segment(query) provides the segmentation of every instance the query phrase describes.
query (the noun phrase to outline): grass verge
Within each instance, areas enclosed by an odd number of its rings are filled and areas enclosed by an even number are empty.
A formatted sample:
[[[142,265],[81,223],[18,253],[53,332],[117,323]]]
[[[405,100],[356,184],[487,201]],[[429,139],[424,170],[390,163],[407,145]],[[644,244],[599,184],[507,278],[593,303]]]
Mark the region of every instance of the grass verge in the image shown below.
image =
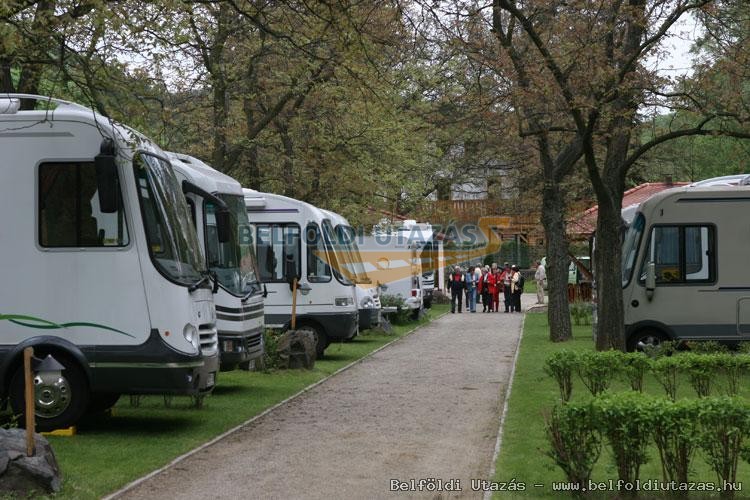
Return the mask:
[[[502,446],[497,460],[494,481],[501,483],[524,483],[525,491],[508,491],[495,493],[494,498],[574,498],[570,493],[553,490],[553,482],[562,482],[566,480],[563,472],[546,453],[549,448],[544,426],[544,414],[549,411],[559,398],[559,392],[553,379],[546,375],[543,370],[544,362],[549,355],[558,350],[593,350],[591,326],[573,326],[573,340],[562,343],[549,342],[549,330],[546,314],[527,314],[514,380],[503,432]],[[617,474],[610,452],[604,443],[601,455],[593,471],[591,480],[599,483],[612,481],[616,486]],[[663,481],[657,448],[652,444],[649,448],[649,460],[641,469],[640,480],[643,485],[649,480]],[[706,462],[701,453],[697,452],[692,464],[691,481],[718,484],[716,475]],[[743,489],[734,496],[745,499],[750,486],[750,465],[741,461],[738,470],[738,481],[743,484]],[[652,377],[647,374],[644,384],[644,392],[664,397],[664,391]],[[572,401],[590,397],[589,393],[578,378],[574,376]],[[605,491],[586,495],[587,498],[608,498],[627,496],[626,492]],[[674,494],[640,491],[638,496],[649,498],[677,498]],[[687,381],[682,381],[678,397],[695,397],[694,392]],[[703,491],[691,493],[690,498],[717,498],[718,494]],[[619,381],[612,384],[613,390],[625,390],[625,384]],[[747,388],[740,394],[745,397],[750,396]],[[679,498],[687,497],[686,492],[680,492]]]
[[[188,397],[175,397],[170,408],[165,407],[162,396],[145,397],[138,408],[131,407],[128,397],[124,396],[113,410],[113,415],[90,418],[79,425],[77,435],[72,437],[49,437],[63,473],[63,490],[54,498],[74,498],[79,499],[98,498],[168,463],[175,458],[247,420],[382,346],[403,336],[418,326],[429,322],[449,310],[447,305],[434,305],[423,319],[403,325],[394,325],[394,333],[386,335],[381,332],[364,332],[353,341],[329,346],[324,359],[317,361],[314,370],[285,370],[268,373],[236,371],[220,374],[217,387],[211,396],[207,398],[202,409],[192,408]]]

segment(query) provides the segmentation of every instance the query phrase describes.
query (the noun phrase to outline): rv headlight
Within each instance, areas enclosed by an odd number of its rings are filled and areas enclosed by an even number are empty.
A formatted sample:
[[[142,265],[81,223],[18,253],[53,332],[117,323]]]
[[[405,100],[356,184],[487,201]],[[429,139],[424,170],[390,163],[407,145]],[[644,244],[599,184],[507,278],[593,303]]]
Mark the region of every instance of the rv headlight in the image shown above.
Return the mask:
[[[186,340],[198,351],[200,348],[200,344],[199,335],[197,329],[191,324],[186,324],[183,330],[183,334]]]
[[[335,306],[339,306],[341,307],[351,305],[353,305],[354,302],[352,297],[336,297],[335,300]]]
[[[373,308],[374,306],[374,301],[372,297],[370,296],[366,296],[361,300],[360,304],[360,308],[365,309]]]

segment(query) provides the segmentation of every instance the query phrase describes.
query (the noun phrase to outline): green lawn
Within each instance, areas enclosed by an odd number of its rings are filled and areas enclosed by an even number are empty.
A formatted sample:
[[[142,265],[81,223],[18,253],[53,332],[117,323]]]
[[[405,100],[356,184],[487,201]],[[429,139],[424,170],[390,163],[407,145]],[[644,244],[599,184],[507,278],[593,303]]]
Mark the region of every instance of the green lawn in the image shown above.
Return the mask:
[[[434,305],[425,318],[417,322],[396,326],[392,335],[365,332],[353,341],[329,346],[324,359],[316,362],[315,369],[310,371],[291,370],[268,373],[236,371],[221,373],[214,393],[207,398],[202,409],[191,408],[189,397],[175,397],[170,408],[166,408],[161,397],[145,397],[138,408],[131,407],[129,397],[123,397],[115,408],[111,417],[100,417],[83,422],[78,426],[78,435],[71,437],[49,437],[63,473],[63,489],[58,498],[98,498],[157,468],[161,467],[180,455],[254,416],[341,368],[442,314],[448,311],[447,305]]]
[[[564,472],[545,454],[549,447],[544,429],[544,416],[559,398],[559,392],[553,379],[543,372],[544,361],[552,353],[560,349],[593,350],[591,326],[574,326],[574,339],[564,343],[553,343],[548,340],[547,314],[526,314],[524,333],[518,360],[504,428],[501,451],[496,464],[495,481],[508,482],[512,479],[526,484],[526,491],[522,493],[495,493],[496,498],[550,498],[565,497],[564,493],[552,491],[552,481],[565,481]],[[605,443],[592,475],[592,481],[617,481],[617,472]],[[642,483],[649,479],[663,480],[657,449],[652,445],[650,449],[649,462],[642,467],[640,477]],[[691,481],[717,482],[716,475],[705,462],[701,454],[697,452],[693,463]],[[750,464],[741,461],[738,470],[738,480],[746,487],[735,497],[742,498],[750,488]],[[574,376],[572,401],[591,396],[578,378]],[[648,374],[645,380],[645,392],[663,396],[663,388]],[[680,385],[679,397],[696,397],[688,382],[684,381]],[[611,498],[615,496],[615,492],[608,492],[592,498]],[[613,384],[613,390],[625,390],[625,384],[620,382]],[[645,492],[640,491],[642,497],[668,497]],[[705,498],[707,493],[696,494],[690,498]],[[746,387],[743,397],[749,397]]]

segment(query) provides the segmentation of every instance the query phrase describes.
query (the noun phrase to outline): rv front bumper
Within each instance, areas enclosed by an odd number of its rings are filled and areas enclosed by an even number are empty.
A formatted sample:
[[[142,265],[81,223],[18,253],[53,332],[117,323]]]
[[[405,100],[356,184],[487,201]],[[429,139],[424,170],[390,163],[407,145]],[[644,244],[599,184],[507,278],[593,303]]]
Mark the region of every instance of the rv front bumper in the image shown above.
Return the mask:
[[[359,312],[355,310],[351,312],[319,315],[315,316],[325,330],[329,341],[338,341],[349,340],[357,335],[359,320]]]
[[[358,313],[359,317],[359,321],[358,322],[360,331],[370,329],[378,326],[380,321],[380,308],[361,308]]]
[[[258,328],[240,334],[232,332],[218,331],[219,345],[221,351],[220,358],[220,367],[221,371],[227,371],[235,369],[239,364],[257,359],[263,355],[263,345],[262,328]]]
[[[219,367],[219,357],[218,352],[209,355],[180,353],[169,346],[161,339],[157,330],[153,330],[149,338],[145,343],[135,346],[98,346],[92,350],[82,349],[89,362],[91,373],[91,392],[103,392],[129,394],[156,394],[193,395],[209,392],[214,388]]]

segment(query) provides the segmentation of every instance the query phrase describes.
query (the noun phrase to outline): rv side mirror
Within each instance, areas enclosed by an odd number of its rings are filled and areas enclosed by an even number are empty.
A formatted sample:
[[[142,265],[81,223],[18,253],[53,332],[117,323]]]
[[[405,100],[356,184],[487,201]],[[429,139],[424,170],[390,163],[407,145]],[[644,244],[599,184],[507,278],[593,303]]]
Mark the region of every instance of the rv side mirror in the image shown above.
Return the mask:
[[[115,213],[119,210],[120,204],[118,183],[117,168],[115,158],[114,146],[111,140],[105,139],[102,145],[100,154],[95,157],[95,170],[100,211],[103,213]]]
[[[232,238],[231,223],[231,217],[228,211],[219,209],[215,213],[216,222],[217,226],[217,233],[218,239],[220,243],[225,243],[230,242]]]
[[[654,294],[656,283],[656,275],[655,266],[654,262],[648,262],[646,268],[646,275],[645,282],[646,296],[648,300],[652,300]]]

